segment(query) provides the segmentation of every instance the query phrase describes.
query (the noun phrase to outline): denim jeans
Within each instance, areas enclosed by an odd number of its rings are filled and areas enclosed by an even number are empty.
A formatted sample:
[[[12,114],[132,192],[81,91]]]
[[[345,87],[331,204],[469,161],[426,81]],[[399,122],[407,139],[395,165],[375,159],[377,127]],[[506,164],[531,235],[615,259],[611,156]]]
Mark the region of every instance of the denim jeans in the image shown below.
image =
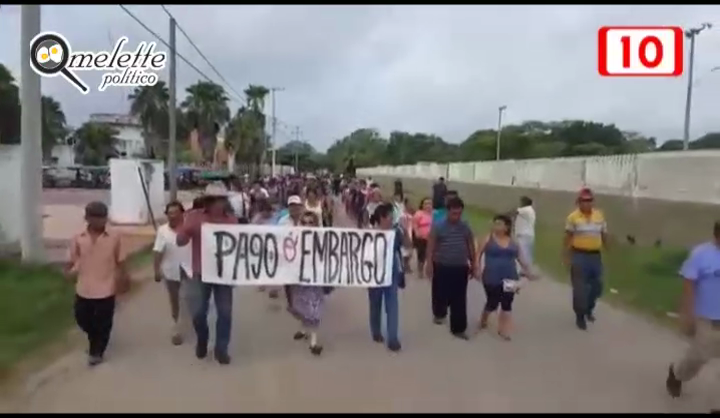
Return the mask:
[[[571,257],[571,280],[573,296],[573,309],[576,315],[585,315],[592,314],[597,302],[603,291],[602,274],[603,267],[602,262],[602,257],[600,252],[588,252],[573,250]]]
[[[207,345],[209,340],[209,331],[207,317],[209,309],[210,296],[214,298],[217,316],[216,325],[216,333],[215,352],[227,354],[231,334],[232,318],[233,294],[233,286],[204,283],[196,277],[186,282],[187,288],[188,305],[192,314],[193,324],[199,345]]]
[[[386,287],[372,288],[368,288],[370,330],[373,337],[382,336],[382,325],[381,327],[383,300],[385,306],[385,310],[387,317],[386,331],[388,344],[399,342],[399,319],[398,288],[396,283]]]

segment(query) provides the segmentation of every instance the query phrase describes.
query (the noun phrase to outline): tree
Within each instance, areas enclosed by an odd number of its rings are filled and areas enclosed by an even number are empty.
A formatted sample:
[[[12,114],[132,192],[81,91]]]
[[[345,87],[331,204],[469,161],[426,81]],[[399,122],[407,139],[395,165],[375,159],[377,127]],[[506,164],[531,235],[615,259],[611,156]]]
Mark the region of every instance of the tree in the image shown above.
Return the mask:
[[[185,89],[188,95],[185,100],[181,103],[181,107],[186,113],[188,118],[193,121],[194,127],[198,129],[203,150],[204,158],[207,160],[211,159],[215,148],[216,137],[215,126],[224,126],[230,119],[230,110],[228,106],[229,99],[223,87],[215,83],[208,81],[199,81]]]
[[[53,98],[48,96],[42,96],[41,108],[42,110],[42,144],[43,160],[49,161],[52,155],[52,150],[55,145],[59,143],[59,140],[63,139],[68,135],[68,131],[66,122],[66,118],[60,103]]]
[[[118,153],[116,148],[118,141],[117,137],[118,133],[114,128],[106,124],[91,122],[87,122],[74,132],[73,138],[75,145],[76,160],[82,165],[97,166],[106,164],[109,158],[117,157]]]
[[[161,126],[162,122],[168,123],[168,113],[169,91],[164,81],[160,80],[154,85],[136,87],[128,97],[131,101],[130,114],[139,118],[143,129],[143,136],[146,155],[154,154],[160,147],[160,140],[159,133],[162,129]]]
[[[260,143],[260,152],[258,164],[261,168],[264,165],[267,153],[267,149],[269,145],[265,131],[266,122],[266,118],[264,113],[265,101],[266,96],[270,93],[269,89],[263,86],[250,84],[244,91],[246,95],[247,99],[249,114],[248,116],[255,119],[255,128],[257,131],[256,135]]]
[[[19,98],[19,89],[13,76],[9,69],[0,63],[0,143],[13,144],[20,142],[20,122],[21,112]]]

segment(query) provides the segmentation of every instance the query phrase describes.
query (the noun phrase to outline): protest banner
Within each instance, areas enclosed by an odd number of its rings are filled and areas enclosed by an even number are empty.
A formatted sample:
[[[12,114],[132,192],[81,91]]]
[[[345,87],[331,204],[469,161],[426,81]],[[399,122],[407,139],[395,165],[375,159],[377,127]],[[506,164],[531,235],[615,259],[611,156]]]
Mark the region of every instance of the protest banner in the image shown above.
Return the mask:
[[[395,237],[394,230],[367,230],[344,228],[319,228],[254,225],[203,224],[201,230],[201,266],[203,282],[226,285],[294,285],[353,287],[388,287],[392,282],[393,245]]]

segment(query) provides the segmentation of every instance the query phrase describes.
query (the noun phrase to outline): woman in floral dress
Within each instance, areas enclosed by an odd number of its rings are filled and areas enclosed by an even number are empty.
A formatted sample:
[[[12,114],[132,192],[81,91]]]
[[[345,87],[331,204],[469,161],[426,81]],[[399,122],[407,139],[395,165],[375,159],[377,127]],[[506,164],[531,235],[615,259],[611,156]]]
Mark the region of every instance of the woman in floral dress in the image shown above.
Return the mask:
[[[300,341],[305,341],[309,340],[309,349],[313,355],[319,356],[322,352],[323,348],[318,341],[318,330],[320,325],[324,304],[325,293],[323,286],[314,286],[294,285],[291,292],[292,304],[296,316],[302,325],[302,329],[294,334],[294,339]],[[309,227],[320,227],[320,219],[314,212],[306,211],[301,217],[300,222],[300,226]]]

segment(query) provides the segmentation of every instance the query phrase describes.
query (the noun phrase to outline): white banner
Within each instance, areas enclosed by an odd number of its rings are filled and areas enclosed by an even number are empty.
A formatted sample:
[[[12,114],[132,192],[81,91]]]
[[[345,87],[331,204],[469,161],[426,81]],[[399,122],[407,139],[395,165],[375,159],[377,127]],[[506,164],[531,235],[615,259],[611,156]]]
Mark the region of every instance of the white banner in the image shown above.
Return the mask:
[[[394,230],[368,230],[344,228],[319,228],[253,225],[205,224],[201,226],[201,266],[203,282],[227,285],[277,285],[294,284],[315,286],[380,287],[389,286],[392,282],[393,245],[395,237]]]

